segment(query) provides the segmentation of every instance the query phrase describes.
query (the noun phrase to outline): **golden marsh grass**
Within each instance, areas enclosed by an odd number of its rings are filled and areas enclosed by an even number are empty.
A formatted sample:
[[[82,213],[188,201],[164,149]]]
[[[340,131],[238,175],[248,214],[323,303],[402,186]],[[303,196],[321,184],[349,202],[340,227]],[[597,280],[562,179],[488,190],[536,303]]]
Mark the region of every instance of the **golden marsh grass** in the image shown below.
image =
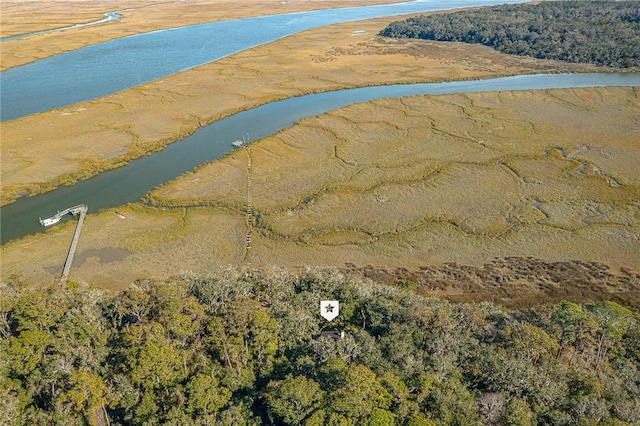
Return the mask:
[[[131,254],[117,262],[103,263],[89,259],[72,270],[72,278],[109,288],[121,288],[140,276],[167,276],[187,270],[200,271],[251,264],[255,268],[276,265],[294,270],[308,266],[344,268],[348,265],[417,269],[450,263],[479,266],[509,256],[540,258],[543,262],[597,261],[615,268],[637,269],[640,251],[637,201],[640,197],[635,168],[640,154],[630,148],[637,137],[634,121],[638,108],[638,88],[592,88],[396,98],[355,105],[302,121],[271,137],[252,143],[252,204],[256,219],[250,253],[245,252],[247,149],[236,150],[222,159],[204,165],[159,188],[147,198],[159,207],[132,206],[117,209],[127,217],[122,220],[111,211],[88,216],[78,250],[125,249]],[[14,272],[32,279],[52,279],[51,267],[62,263],[73,227],[68,224],[41,235],[30,237],[2,246],[3,279]],[[586,97],[592,100],[576,108],[576,103]],[[591,132],[597,136],[586,141],[583,137]],[[631,184],[612,185],[611,179]]]
[[[206,124],[240,111],[286,97],[359,86],[482,78],[525,73],[594,70],[594,67],[511,57],[484,47],[410,40],[386,40],[375,35],[393,19],[381,19],[334,25],[304,32],[150,83],[90,101],[10,121],[3,124],[1,153],[2,157],[2,179],[0,183],[0,202],[4,205],[25,193],[39,193],[92,176],[125,163],[183,138]],[[361,36],[353,37],[354,31],[364,31]]]

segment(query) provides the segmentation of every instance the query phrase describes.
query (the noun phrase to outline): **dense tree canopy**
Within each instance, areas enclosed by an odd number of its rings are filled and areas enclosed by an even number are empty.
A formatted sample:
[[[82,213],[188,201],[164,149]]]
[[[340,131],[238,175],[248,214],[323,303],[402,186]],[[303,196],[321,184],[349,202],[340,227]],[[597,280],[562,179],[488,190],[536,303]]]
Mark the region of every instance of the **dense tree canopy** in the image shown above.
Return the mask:
[[[442,41],[453,41],[482,44],[506,53],[545,59],[553,59],[579,63],[588,63],[614,67],[627,68],[640,66],[640,8],[637,1],[556,1],[536,4],[508,5],[451,13],[422,16],[392,23],[382,31],[381,36],[415,38]]]
[[[428,425],[639,424],[640,416],[640,316],[613,301],[582,304],[568,302],[522,311],[509,310],[491,303],[457,304],[417,295],[402,282],[397,286],[383,286],[333,271],[309,271],[299,276],[273,270],[249,276],[231,270],[208,276],[190,275],[163,281],[138,281],[124,292],[112,295],[76,284],[35,288],[15,280],[0,289],[0,424],[155,424]],[[330,324],[319,315],[319,300],[340,300],[340,315]],[[344,330],[344,338],[319,335],[323,329]]]

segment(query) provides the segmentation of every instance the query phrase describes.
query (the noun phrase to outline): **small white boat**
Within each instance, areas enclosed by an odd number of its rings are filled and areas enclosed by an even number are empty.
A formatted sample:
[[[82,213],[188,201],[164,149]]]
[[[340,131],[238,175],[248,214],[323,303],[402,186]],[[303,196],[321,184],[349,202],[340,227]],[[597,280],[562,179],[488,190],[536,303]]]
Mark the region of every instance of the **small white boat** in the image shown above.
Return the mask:
[[[87,205],[81,204],[67,209],[61,212],[59,211],[53,216],[45,219],[39,218],[39,220],[42,226],[47,227],[57,223],[61,220],[64,215],[70,214],[76,216],[83,213],[87,213]]]
[[[244,143],[244,141],[242,140],[237,140],[233,142],[232,141],[232,145],[235,147],[242,147]]]
[[[39,218],[42,226],[47,227],[52,225],[60,221],[62,217],[57,215],[52,217],[44,219]]]

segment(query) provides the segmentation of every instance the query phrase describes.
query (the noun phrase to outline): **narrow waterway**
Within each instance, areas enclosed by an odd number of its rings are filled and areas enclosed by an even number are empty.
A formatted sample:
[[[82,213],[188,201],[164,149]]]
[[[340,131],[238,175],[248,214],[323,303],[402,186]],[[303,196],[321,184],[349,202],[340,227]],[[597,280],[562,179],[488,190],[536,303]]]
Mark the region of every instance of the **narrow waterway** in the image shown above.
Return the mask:
[[[0,42],[8,41],[13,40],[25,38],[37,35],[56,32],[60,32],[83,27],[106,23],[115,20],[122,18],[118,13],[113,12],[109,12],[104,14],[105,18],[98,20],[84,23],[80,23],[69,26],[38,31],[22,34],[1,38],[0,37]]]
[[[113,40],[53,56],[0,73],[0,120],[5,121],[92,99],[165,77],[277,39],[309,29],[332,24],[378,17],[475,6],[522,2],[526,0],[420,0],[412,2],[384,5],[323,10],[264,16],[194,25],[145,33]]]
[[[292,125],[298,120],[352,104],[384,98],[424,94],[466,93],[505,90],[519,90],[603,86],[640,86],[640,73],[609,74],[599,73],[595,74],[561,74],[518,76],[483,80],[422,84],[379,86],[336,91],[286,99],[233,115],[203,128],[183,140],[169,146],[161,152],[142,157],[121,168],[100,174],[95,177],[68,187],[63,187],[46,194],[21,199],[1,209],[1,243],[43,230],[37,218],[53,216],[57,211],[79,204],[87,204],[90,213],[139,200],[146,193],[161,184],[171,180],[201,164],[221,157],[232,149],[232,142],[248,134],[251,140],[261,139]]]

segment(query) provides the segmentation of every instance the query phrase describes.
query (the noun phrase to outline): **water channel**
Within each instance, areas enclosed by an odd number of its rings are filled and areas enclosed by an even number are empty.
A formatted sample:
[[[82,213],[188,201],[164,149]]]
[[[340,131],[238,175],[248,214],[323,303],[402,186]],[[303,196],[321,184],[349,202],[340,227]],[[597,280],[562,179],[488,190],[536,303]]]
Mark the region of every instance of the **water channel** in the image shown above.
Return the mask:
[[[267,43],[301,31],[331,24],[379,17],[474,6],[522,2],[526,0],[419,0],[413,2],[384,5],[323,10],[264,16],[194,25],[133,35],[67,52],[18,67],[0,73],[0,120],[5,121],[92,99],[171,75],[177,72],[210,62],[243,50]]]
[[[122,18],[118,13],[113,12],[109,12],[104,14],[105,18],[99,20],[83,23],[74,24],[74,25],[46,30],[37,31],[29,33],[6,37],[0,38],[0,42],[20,39],[42,34],[65,31],[73,29],[106,23],[115,20]]]
[[[202,163],[219,158],[232,149],[232,142],[248,134],[252,140],[263,138],[291,125],[303,118],[318,115],[328,111],[355,103],[390,97],[425,94],[464,93],[503,90],[519,90],[603,86],[640,86],[640,73],[627,73],[617,74],[600,73],[596,74],[567,74],[518,76],[483,80],[437,83],[381,86],[344,90],[303,96],[270,103],[257,108],[239,113],[206,126],[183,140],[169,146],[161,152],[142,157],[121,168],[100,174],[88,180],[41,195],[22,198],[2,208],[0,243],[43,230],[37,218],[50,216],[70,206],[87,203],[90,212],[138,201],[147,192],[159,185],[172,179]]]

